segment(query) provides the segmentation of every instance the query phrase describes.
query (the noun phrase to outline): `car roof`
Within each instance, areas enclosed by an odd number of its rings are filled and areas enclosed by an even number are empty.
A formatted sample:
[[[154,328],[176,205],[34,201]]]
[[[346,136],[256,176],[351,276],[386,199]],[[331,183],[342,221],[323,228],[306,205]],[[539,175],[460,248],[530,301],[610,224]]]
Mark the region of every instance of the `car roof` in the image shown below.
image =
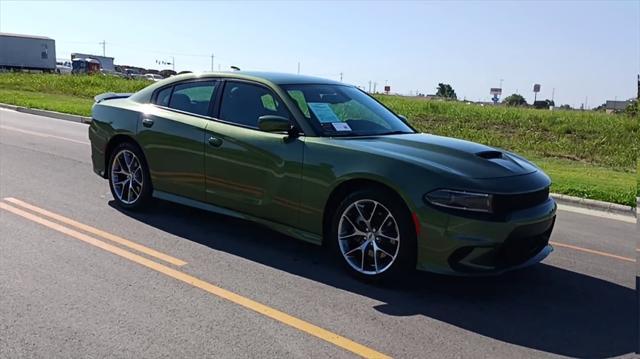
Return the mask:
[[[303,84],[324,84],[345,85],[344,83],[332,80],[311,76],[285,73],[273,72],[245,71],[233,71],[231,72],[212,72],[192,73],[173,76],[178,80],[182,80],[192,78],[215,77],[234,78],[240,79],[257,80],[261,82],[269,82],[276,85]]]

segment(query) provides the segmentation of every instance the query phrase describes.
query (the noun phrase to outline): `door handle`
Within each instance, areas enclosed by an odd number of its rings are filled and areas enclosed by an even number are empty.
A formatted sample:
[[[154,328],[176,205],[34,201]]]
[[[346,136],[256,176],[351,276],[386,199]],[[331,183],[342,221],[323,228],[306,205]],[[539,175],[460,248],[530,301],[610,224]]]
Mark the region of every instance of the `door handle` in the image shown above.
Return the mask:
[[[220,138],[214,137],[210,137],[208,141],[211,146],[218,147],[222,145],[223,144],[223,140]]]
[[[153,126],[154,122],[152,119],[147,118],[143,118],[142,121],[143,126],[148,127],[149,127]]]

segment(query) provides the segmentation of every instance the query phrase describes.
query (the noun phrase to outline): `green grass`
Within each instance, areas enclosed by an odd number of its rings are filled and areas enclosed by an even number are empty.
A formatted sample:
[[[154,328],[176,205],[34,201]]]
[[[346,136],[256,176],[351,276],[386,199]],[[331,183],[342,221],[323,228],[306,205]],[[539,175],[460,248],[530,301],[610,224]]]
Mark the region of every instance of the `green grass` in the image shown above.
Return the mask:
[[[26,107],[55,111],[85,116],[91,116],[91,108],[94,101],[90,99],[73,96],[57,94],[50,94],[33,92],[16,90],[8,90],[0,88],[0,103],[3,103]]]
[[[579,197],[599,200],[621,204],[635,207],[635,197],[637,189],[636,176],[632,173],[612,170],[607,168],[575,162],[568,160],[545,158],[537,158],[531,157],[530,159],[547,173],[552,179],[553,183],[551,189],[552,192],[564,194]]]
[[[640,181],[636,176],[637,139],[639,134],[637,118],[587,111],[547,111],[530,109],[472,105],[456,102],[447,102],[379,95],[379,100],[396,112],[405,115],[416,128],[423,132],[465,139],[513,151],[531,159],[553,179],[552,192],[635,206],[635,199]],[[146,86],[149,82],[102,76],[70,76],[0,73],[0,102],[23,106],[89,116],[94,96],[106,92],[134,92]]]

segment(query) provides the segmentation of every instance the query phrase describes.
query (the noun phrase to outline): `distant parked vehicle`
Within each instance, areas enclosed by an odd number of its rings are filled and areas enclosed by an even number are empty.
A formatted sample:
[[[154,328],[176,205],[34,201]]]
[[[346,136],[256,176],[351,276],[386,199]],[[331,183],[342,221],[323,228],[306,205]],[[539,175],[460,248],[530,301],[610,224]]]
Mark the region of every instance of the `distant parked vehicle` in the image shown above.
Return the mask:
[[[101,69],[100,62],[94,59],[90,58],[74,58],[72,61],[72,74],[93,74],[100,73]]]
[[[72,72],[72,63],[69,61],[62,60],[56,62],[56,72],[59,74],[71,74]]]
[[[148,73],[149,74],[145,74],[144,77],[145,79],[156,82],[164,79],[164,77],[158,74],[154,74]]]

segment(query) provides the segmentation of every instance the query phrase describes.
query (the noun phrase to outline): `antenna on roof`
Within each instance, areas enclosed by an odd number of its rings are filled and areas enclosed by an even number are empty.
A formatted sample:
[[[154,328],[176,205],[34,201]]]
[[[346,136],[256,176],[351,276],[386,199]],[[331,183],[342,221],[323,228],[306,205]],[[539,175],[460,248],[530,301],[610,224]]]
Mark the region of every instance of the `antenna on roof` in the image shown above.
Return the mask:
[[[240,71],[240,68],[236,66],[230,66],[231,70],[236,71]]]

